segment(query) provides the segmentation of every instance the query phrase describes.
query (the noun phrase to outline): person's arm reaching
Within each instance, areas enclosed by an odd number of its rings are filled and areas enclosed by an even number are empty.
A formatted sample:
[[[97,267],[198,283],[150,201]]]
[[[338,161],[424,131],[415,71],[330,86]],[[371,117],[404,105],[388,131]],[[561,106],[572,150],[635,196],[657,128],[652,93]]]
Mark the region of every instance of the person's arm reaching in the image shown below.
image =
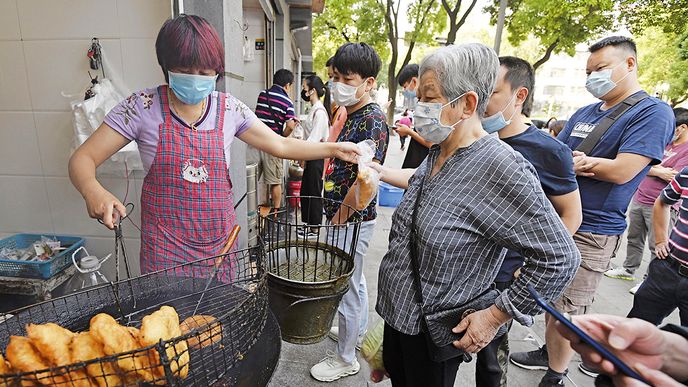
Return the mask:
[[[104,123],[74,152],[69,161],[69,174],[72,183],[85,200],[89,216],[103,221],[104,225],[111,229],[114,229],[115,211],[121,216],[126,216],[126,208],[115,196],[104,188],[96,179],[96,168],[131,141],[108,125]]]
[[[281,136],[277,134],[260,121],[256,119],[251,126],[238,136],[241,140],[254,147],[260,150],[282,159],[303,160],[316,160],[328,158],[338,158],[348,162],[355,163],[360,152],[355,144],[347,142],[337,143],[310,143],[300,140]]]
[[[394,130],[401,136],[409,136],[422,145],[427,148],[429,148],[434,144],[427,141],[414,130],[406,125],[397,123],[397,128]]]
[[[368,165],[373,169],[377,171],[380,175],[380,180],[398,188],[404,189],[408,189],[409,183],[409,179],[415,174],[416,170],[410,168],[402,169],[390,168],[382,165],[378,163],[369,163]]]

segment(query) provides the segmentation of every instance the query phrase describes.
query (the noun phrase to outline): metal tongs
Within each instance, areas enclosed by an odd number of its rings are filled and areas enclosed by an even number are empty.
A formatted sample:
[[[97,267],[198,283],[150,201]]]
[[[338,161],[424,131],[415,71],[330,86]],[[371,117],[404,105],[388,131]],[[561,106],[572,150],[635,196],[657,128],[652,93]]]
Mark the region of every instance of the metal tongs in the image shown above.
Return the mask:
[[[126,253],[122,230],[122,222],[130,216],[134,209],[134,204],[130,202],[124,206],[127,210],[126,215],[120,216],[114,227],[115,241],[115,251],[114,249],[116,275],[115,282],[120,282],[120,271],[119,267],[120,263],[120,249],[122,259],[123,257],[127,279],[131,279],[131,272]],[[98,223],[104,224],[102,220],[98,219]]]
[[[217,257],[214,264],[212,273],[207,282],[194,310],[192,315],[196,315],[199,307],[212,281],[215,277],[220,267],[224,262],[230,250],[236,241],[237,238],[240,231],[240,226],[235,225],[230,232],[227,242],[221,252]]]

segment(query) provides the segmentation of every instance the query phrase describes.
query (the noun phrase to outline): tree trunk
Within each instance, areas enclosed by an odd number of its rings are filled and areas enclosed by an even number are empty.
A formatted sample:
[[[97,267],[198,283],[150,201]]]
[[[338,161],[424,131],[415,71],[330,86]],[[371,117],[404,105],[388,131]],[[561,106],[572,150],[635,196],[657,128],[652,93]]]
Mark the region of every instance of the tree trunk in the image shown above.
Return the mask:
[[[533,69],[536,70],[550,59],[551,55],[556,47],[557,47],[559,42],[559,38],[557,38],[546,50],[546,51],[542,58],[541,58],[533,64]]]

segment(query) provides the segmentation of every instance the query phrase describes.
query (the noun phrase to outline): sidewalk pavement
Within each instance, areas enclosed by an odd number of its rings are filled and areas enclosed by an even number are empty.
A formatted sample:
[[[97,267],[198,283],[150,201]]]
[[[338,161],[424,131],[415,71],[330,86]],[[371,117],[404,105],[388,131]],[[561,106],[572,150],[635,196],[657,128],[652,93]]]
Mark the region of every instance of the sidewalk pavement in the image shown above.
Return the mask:
[[[336,343],[327,337],[321,343],[305,346],[295,345],[284,342],[278,366],[269,385],[273,387],[296,386],[310,386],[355,387],[368,386],[391,387],[391,382],[387,380],[377,384],[371,383],[369,377],[370,369],[359,353],[358,359],[361,365],[361,371],[356,375],[347,377],[331,383],[318,382],[310,376],[309,368],[325,357],[327,351],[336,351]],[[378,267],[387,249],[393,208],[380,207],[374,236],[365,260],[364,273],[368,282],[370,327],[381,319],[374,310],[377,296]],[[594,304],[591,306],[592,313],[602,313],[626,316],[632,305],[632,295],[627,292],[635,282],[612,279],[604,277]],[[535,317],[535,325],[526,328],[515,322],[509,334],[511,351],[515,352],[533,350],[544,342],[544,315]],[[508,386],[521,387],[537,386],[545,371],[526,371],[509,363],[508,376]],[[564,380],[568,386],[594,386],[593,379],[580,372],[577,368],[581,358],[576,355],[569,368],[568,380]],[[391,167],[401,167],[405,153],[400,150],[400,142],[398,136],[392,136],[385,164]],[[475,361],[460,366],[455,386],[475,386]],[[613,264],[621,265],[625,256],[626,245],[625,239]],[[645,274],[650,253],[646,251],[642,265],[638,273]],[[666,321],[678,323],[678,314],[674,313]]]

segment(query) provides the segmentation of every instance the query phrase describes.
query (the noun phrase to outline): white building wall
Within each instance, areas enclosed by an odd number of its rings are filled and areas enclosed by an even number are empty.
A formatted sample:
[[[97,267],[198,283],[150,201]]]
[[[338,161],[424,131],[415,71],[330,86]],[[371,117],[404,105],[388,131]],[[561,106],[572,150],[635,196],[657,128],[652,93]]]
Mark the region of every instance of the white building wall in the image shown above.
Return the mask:
[[[70,156],[73,133],[72,117],[68,99],[62,93],[82,95],[89,82],[88,74],[89,64],[86,53],[93,37],[99,37],[104,51],[115,71],[122,75],[125,85],[132,91],[161,84],[164,80],[156,59],[154,47],[155,38],[161,25],[171,14],[170,0],[51,0],[0,0],[0,237],[18,233],[54,233],[86,237],[89,251],[101,257],[113,251],[113,232],[88,217],[83,199],[71,184],[68,177],[67,162]],[[100,178],[103,185],[120,198],[135,203],[134,221],[140,224],[139,205],[142,177],[139,173],[129,180],[119,177]],[[138,273],[139,231],[127,223],[124,229],[128,254],[134,271]],[[106,272],[112,273],[112,265],[108,265]]]

